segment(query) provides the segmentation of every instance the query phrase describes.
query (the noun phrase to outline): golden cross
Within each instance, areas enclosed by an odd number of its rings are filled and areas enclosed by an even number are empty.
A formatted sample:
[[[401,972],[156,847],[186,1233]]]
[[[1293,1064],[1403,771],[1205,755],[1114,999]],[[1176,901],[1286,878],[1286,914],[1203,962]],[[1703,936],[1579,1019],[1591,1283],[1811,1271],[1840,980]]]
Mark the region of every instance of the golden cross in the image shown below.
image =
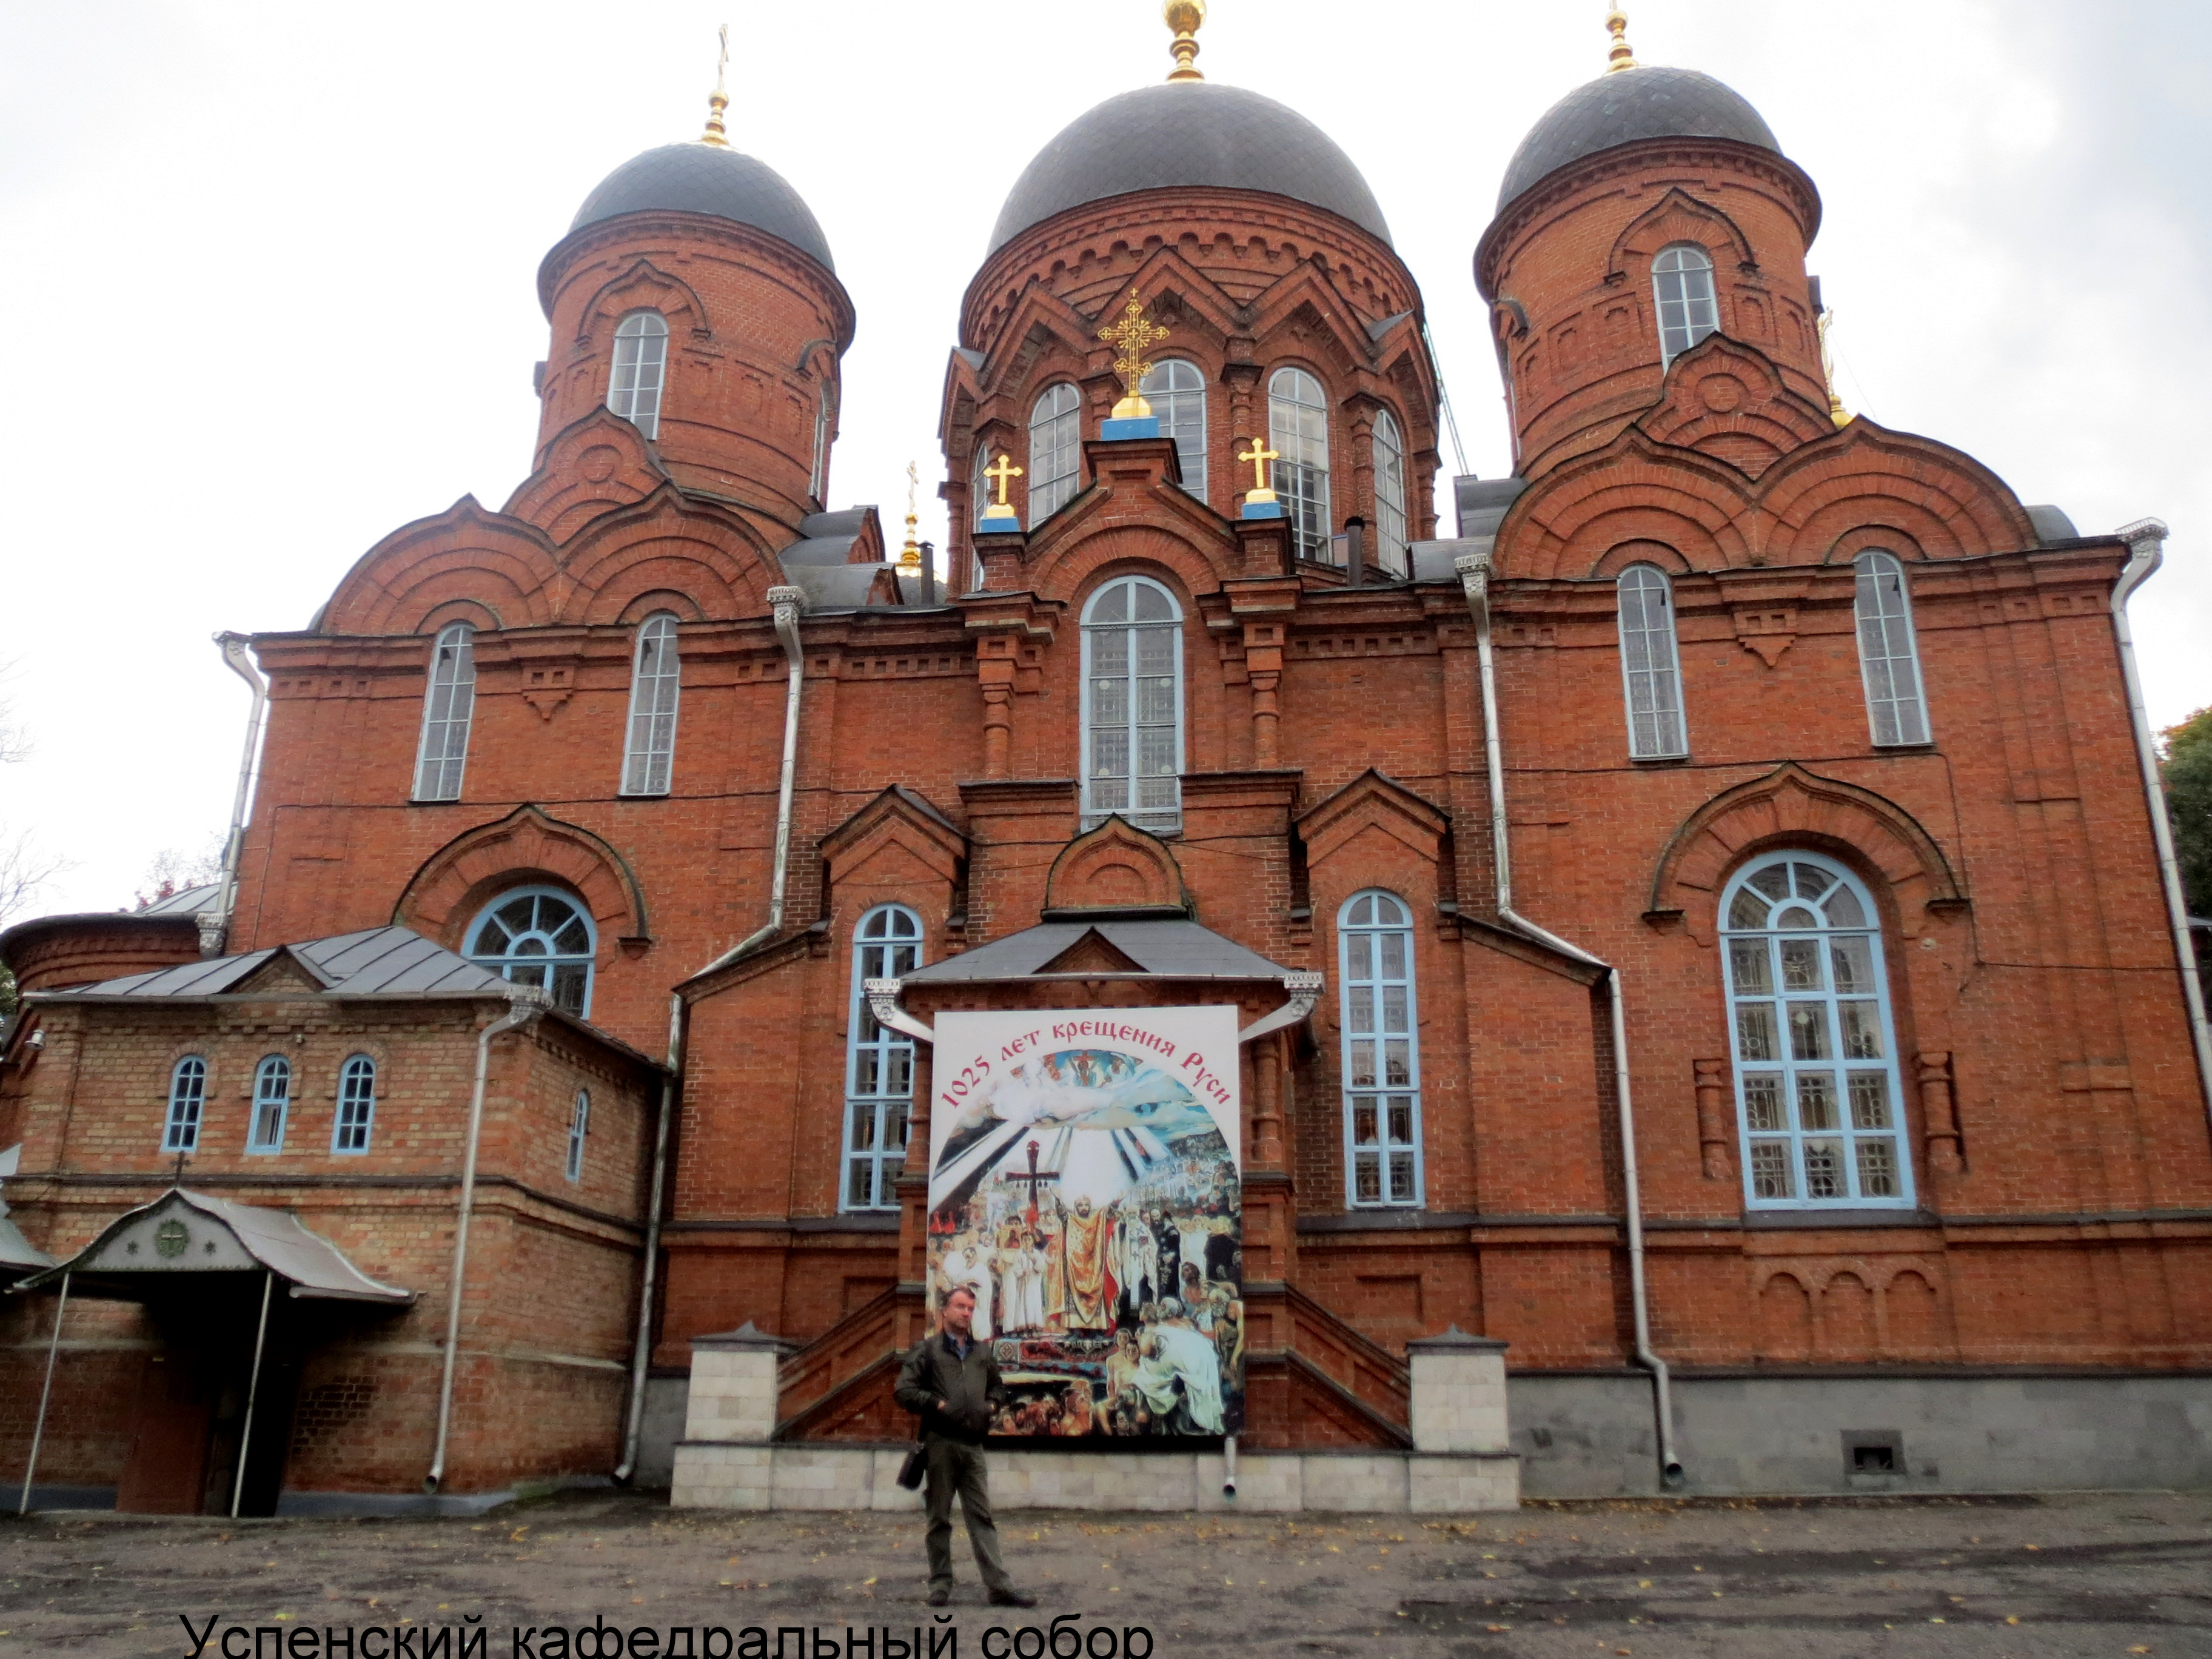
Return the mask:
[[[995,465],[985,469],[985,476],[996,481],[996,505],[1000,507],[1007,507],[1006,493],[1011,479],[1023,476],[1024,469],[1011,465],[1011,453],[1002,453]]]
[[[1133,287],[1120,321],[1100,331],[1097,337],[1117,347],[1121,354],[1114,362],[1114,368],[1124,383],[1126,396],[1116,404],[1113,416],[1117,419],[1144,417],[1152,411],[1140,394],[1140,383],[1153,365],[1146,357],[1151,348],[1170,337],[1170,331],[1147,319],[1139,291]]]
[[[1250,451],[1238,453],[1236,458],[1239,461],[1255,465],[1255,479],[1252,497],[1263,501],[1274,499],[1270,487],[1267,464],[1280,457],[1279,453],[1267,447],[1265,440],[1255,437]]]

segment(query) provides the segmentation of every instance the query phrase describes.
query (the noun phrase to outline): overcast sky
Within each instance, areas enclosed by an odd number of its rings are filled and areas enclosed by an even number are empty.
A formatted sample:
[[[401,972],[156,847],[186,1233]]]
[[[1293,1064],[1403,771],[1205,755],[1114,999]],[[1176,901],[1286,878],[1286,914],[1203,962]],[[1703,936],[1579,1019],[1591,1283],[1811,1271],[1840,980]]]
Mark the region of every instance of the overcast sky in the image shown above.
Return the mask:
[[[0,660],[37,752],[0,773],[0,834],[27,827],[74,861],[36,909],[123,907],[158,850],[203,847],[227,821],[247,702],[209,635],[301,628],[349,563],[390,530],[471,493],[495,507],[527,470],[537,426],[531,367],[546,350],[533,273],[593,184],[635,152],[697,133],[721,21],[732,27],[731,140],[783,173],[814,207],[859,311],[830,493],[900,513],[908,459],[934,489],[938,398],[959,301],[1005,192],[1031,155],[1079,112],[1170,67],[1153,0],[1018,3],[447,0],[355,7],[235,0],[0,0],[0,310],[18,331],[0,428],[10,501],[0,524]],[[2212,116],[2194,12],[2171,0],[1870,0],[1818,7],[1755,0],[1633,0],[1631,38],[1641,61],[1701,68],[1747,95],[1823,191],[1826,220],[1810,260],[1834,308],[1841,396],[1854,411],[1964,447],[2032,501],[2057,501],[2089,533],[2154,514],[2174,526],[2166,567],[2134,607],[2153,719],[2166,725],[2212,700],[2212,487],[2203,406],[2212,381]],[[1510,465],[1498,384],[1468,265],[1511,149],[1550,102],[1603,68],[1602,0],[1213,0],[1200,66],[1307,112],[1364,169],[1425,297],[1472,471],[1496,477]],[[945,539],[933,497],[923,534]]]

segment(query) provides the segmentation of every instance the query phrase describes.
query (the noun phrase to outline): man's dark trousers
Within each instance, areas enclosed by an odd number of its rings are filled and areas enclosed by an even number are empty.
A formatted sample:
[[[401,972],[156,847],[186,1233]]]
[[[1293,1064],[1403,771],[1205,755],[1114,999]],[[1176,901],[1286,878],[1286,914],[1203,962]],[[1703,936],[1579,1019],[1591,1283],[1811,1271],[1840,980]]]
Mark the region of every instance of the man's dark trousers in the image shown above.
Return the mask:
[[[988,1589],[994,1592],[1012,1588],[1004,1565],[988,1496],[983,1449],[942,1436],[930,1435],[925,1442],[927,1516],[926,1547],[931,1585],[949,1587],[952,1584],[951,1511],[957,1492],[981,1577]]]

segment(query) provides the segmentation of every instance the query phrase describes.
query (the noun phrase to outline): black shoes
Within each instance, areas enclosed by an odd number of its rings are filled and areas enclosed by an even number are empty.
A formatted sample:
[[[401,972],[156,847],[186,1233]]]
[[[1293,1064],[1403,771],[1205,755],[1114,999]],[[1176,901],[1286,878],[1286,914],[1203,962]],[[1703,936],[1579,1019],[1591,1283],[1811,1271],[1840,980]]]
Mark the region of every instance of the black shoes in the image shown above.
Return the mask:
[[[990,1590],[988,1600],[991,1605],[1028,1608],[1036,1607],[1038,1603],[1036,1596],[1012,1588],[1006,1588]]]
[[[929,1589],[927,1598],[927,1604],[933,1607],[942,1607],[949,1604],[951,1598],[951,1586],[933,1583]]]

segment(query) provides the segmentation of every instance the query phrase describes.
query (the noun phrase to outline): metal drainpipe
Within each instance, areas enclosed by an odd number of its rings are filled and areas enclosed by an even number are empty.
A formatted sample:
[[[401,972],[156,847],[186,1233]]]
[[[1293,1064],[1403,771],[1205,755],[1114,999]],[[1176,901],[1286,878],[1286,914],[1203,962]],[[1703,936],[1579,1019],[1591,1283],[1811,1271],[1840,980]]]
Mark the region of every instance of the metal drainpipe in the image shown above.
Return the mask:
[[[218,957],[225,947],[237,888],[242,851],[243,830],[250,799],[250,784],[268,701],[268,683],[248,656],[249,637],[232,631],[213,635],[227,665],[248,684],[252,698],[223,858],[217,902],[212,912],[199,918],[202,956]]]
[[[649,1363],[656,1273],[672,1118],[681,1087],[687,1005],[678,991],[671,995],[666,1069],[657,1120],[638,1316],[622,1460],[612,1477],[619,1484],[631,1480],[638,1458]],[[804,672],[803,647],[798,629],[805,599],[805,590],[792,585],[769,588],[774,628],[787,660],[787,694],[769,913],[765,925],[690,976],[696,978],[717,970],[777,934],[782,927],[787,890],[788,858],[795,792],[795,769]]]
[[[2142,691],[2126,605],[2133,592],[2160,568],[2167,526],[2154,518],[2125,525],[2117,534],[2130,545],[2131,556],[2116,584],[2112,600],[2112,612],[2153,834],[2209,1120],[2212,1120],[2212,1024],[2209,1024],[2203,988],[2195,958],[2176,850],[2154,740]]]
[[[424,1492],[434,1495],[440,1491],[445,1475],[462,1302],[491,1038],[534,1022],[544,1011],[544,1003],[526,988],[516,987],[512,993],[515,1003],[507,1012],[479,1031],[458,1214],[453,1264],[451,1273],[435,1441],[432,1464],[422,1483]]]
[[[1670,1376],[1668,1366],[1650,1346],[1648,1286],[1623,983],[1621,970],[1520,915],[1513,908],[1508,821],[1503,780],[1502,743],[1498,719],[1493,646],[1487,592],[1491,554],[1464,554],[1455,561],[1476,629],[1496,888],[1496,908],[1500,919],[1524,935],[1603,971],[1607,980],[1623,1168],[1636,1359],[1651,1373],[1662,1486],[1680,1486],[1686,1476],[1677,1455],[1672,1421]]]

